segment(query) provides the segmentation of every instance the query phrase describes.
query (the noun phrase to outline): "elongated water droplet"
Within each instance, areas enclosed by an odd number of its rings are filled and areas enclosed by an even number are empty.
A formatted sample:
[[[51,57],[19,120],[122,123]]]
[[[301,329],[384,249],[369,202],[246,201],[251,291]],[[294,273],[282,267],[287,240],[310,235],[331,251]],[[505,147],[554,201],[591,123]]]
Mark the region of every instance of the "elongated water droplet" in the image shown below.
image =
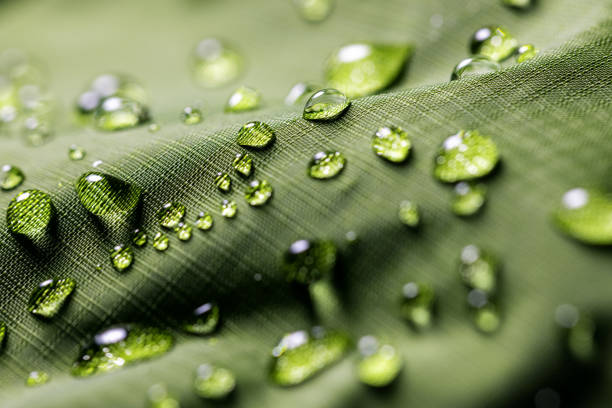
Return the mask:
[[[69,148],[68,152],[68,156],[70,160],[76,161],[84,159],[84,158],[86,154],[85,150],[81,147],[76,145],[71,145]]]
[[[103,100],[100,105],[96,110],[94,114],[94,123],[98,129],[109,131],[116,131],[134,127],[146,122],[149,118],[147,107],[136,101],[115,96],[113,96]]]
[[[398,216],[401,222],[405,225],[409,227],[414,228],[418,226],[420,222],[420,214],[419,209],[417,204],[411,201],[405,200],[400,203],[399,209]]]
[[[477,184],[466,182],[458,182],[454,188],[454,197],[452,203],[452,209],[453,213],[459,216],[470,216],[475,214],[484,206],[486,195],[486,187],[482,184]]]
[[[191,239],[192,233],[192,228],[190,224],[183,222],[181,222],[176,226],[175,231],[179,240],[183,241],[187,241]]]
[[[148,238],[147,234],[143,231],[139,229],[137,229],[133,231],[132,238],[132,243],[137,247],[142,247],[146,245],[148,240]]]
[[[33,291],[28,302],[28,311],[32,314],[46,318],[52,318],[59,312],[64,304],[76,287],[76,282],[70,278],[65,278],[61,279],[50,279],[43,282]]]
[[[0,188],[5,191],[13,190],[24,182],[25,176],[23,172],[17,167],[8,164],[4,164],[0,169]]]
[[[607,194],[595,189],[575,188],[566,192],[563,196],[560,205],[554,213],[554,219],[556,224],[561,231],[571,237],[585,243],[595,245],[612,245],[612,195]]]
[[[314,155],[309,165],[309,176],[316,179],[329,179],[338,175],[344,168],[346,164],[346,159],[342,153],[329,151],[330,152],[319,152]]]
[[[289,92],[284,102],[288,105],[294,105],[300,103],[304,103],[307,97],[309,97],[316,91],[322,88],[321,86],[305,82],[299,82],[292,87]]]
[[[256,109],[260,106],[261,100],[261,96],[260,92],[254,89],[244,86],[242,86],[234,91],[227,101],[225,108],[225,112],[234,112],[234,113],[247,111]]]
[[[26,380],[26,386],[31,387],[42,385],[46,383],[50,380],[50,376],[47,372],[41,371],[33,371],[28,374],[28,376]]]
[[[236,216],[237,212],[237,206],[235,202],[233,201],[227,200],[223,200],[221,204],[221,208],[220,208],[222,216],[226,218],[233,218]]]
[[[202,305],[193,310],[191,314],[182,322],[181,326],[183,330],[189,333],[199,335],[207,335],[212,333],[217,327],[220,317],[220,311],[217,304],[210,302]]]
[[[150,408],[180,408],[180,404],[168,391],[164,384],[154,384],[148,389],[147,394],[148,399]]]
[[[499,155],[496,144],[489,137],[481,135],[478,131],[462,131],[447,138],[443,143],[439,151],[435,160],[435,165],[434,174],[440,181],[451,183],[459,181],[470,180],[485,176],[493,170],[499,161]]]
[[[134,257],[133,251],[130,246],[120,245],[116,245],[111,252],[111,261],[113,266],[118,272],[122,272],[128,269],[131,265],[133,261]]]
[[[331,13],[335,4],[335,0],[294,0],[294,3],[303,19],[309,22],[317,23],[322,21],[326,19]]]
[[[384,387],[389,385],[398,377],[403,365],[403,361],[397,350],[392,346],[388,344],[380,344],[378,340],[372,336],[363,336],[358,343],[358,347],[361,355],[361,359],[358,365],[358,376],[360,381],[365,384],[374,387]]]
[[[316,240],[312,241],[304,239],[293,242],[284,257],[283,268],[285,274],[288,280],[304,284],[310,284],[323,278],[331,276],[336,264],[337,254],[337,247],[332,241],[324,240]]]
[[[195,80],[200,85],[206,87],[218,87],[233,81],[242,73],[244,66],[244,62],[242,56],[229,46],[214,38],[204,38],[196,47],[192,60],[192,69]]]
[[[590,315],[581,311],[573,305],[569,304],[562,304],[557,307],[555,311],[555,319],[558,325],[563,329],[564,335],[565,347],[574,358],[583,362],[587,362],[592,361],[596,354],[597,348],[595,341],[596,324]]]
[[[532,59],[536,57],[539,52],[540,51],[531,44],[527,44],[519,47],[517,51],[516,60],[519,63],[521,63]]]
[[[502,3],[507,6],[512,8],[523,9],[527,9],[531,7],[535,1],[536,0],[502,0]]]
[[[413,326],[418,329],[422,329],[429,328],[433,322],[433,317],[436,298],[434,290],[430,285],[423,283],[409,282],[403,286],[402,292],[403,296],[401,306],[401,316]]]
[[[344,113],[349,107],[351,103],[345,95],[336,89],[327,88],[315,92],[308,100],[305,105],[303,113],[303,118],[309,120],[321,121],[334,120]]]
[[[153,247],[158,251],[162,252],[168,249],[169,245],[169,239],[167,235],[162,232],[158,232],[154,235],[153,240]]]
[[[5,323],[4,322],[0,322],[0,349],[4,346],[4,342],[6,338],[7,334],[7,328]]]
[[[174,228],[182,221],[185,216],[186,212],[185,206],[177,202],[170,202],[163,205],[161,210],[157,214],[157,218],[161,226],[170,229]]]
[[[372,94],[380,91],[390,86],[404,70],[406,63],[414,51],[410,44],[390,44],[352,43],[338,49],[329,57],[325,70],[325,75],[328,85],[343,92],[350,98],[355,98]]]
[[[54,216],[54,209],[49,195],[39,190],[27,190],[20,193],[10,201],[7,211],[7,225],[9,230],[13,233],[23,235],[30,238],[40,237],[46,230]]]
[[[203,117],[201,111],[194,107],[188,106],[183,109],[181,113],[181,119],[183,123],[189,125],[193,125],[197,124],[201,122]]]
[[[226,398],[234,389],[236,385],[235,375],[228,369],[207,364],[203,364],[197,368],[194,383],[194,389],[196,394],[200,397],[205,399],[218,400]]]
[[[272,186],[265,180],[252,180],[249,184],[245,192],[245,198],[248,204],[252,206],[261,206],[267,203],[272,196],[273,192]]]
[[[498,63],[484,56],[473,56],[475,57],[468,58],[461,61],[455,66],[451,75],[451,81],[474,76],[500,71],[501,67]]]
[[[497,279],[499,267],[498,262],[493,255],[481,249],[474,245],[468,245],[462,249],[460,260],[460,276],[463,282],[468,288],[480,290],[488,295],[496,293],[497,288]]]
[[[78,179],[75,185],[77,194],[83,206],[92,214],[113,220],[122,220],[133,212],[139,203],[141,192],[141,188],[104,173],[93,171],[84,174]]]
[[[252,173],[253,167],[252,159],[250,155],[246,153],[245,154],[237,153],[235,158],[232,164],[233,168],[242,176],[247,177]]]
[[[472,54],[484,56],[496,62],[500,62],[512,56],[518,47],[518,41],[503,28],[495,26],[488,26],[478,29],[473,35],[470,42],[470,50]]]
[[[230,176],[226,173],[223,173],[219,172],[216,177],[215,180],[215,184],[220,191],[225,192],[229,192],[231,189],[231,180]]]
[[[398,127],[382,127],[377,130],[372,140],[371,146],[375,154],[391,162],[399,163],[405,161],[409,154],[411,147],[411,142],[406,132]]]
[[[83,348],[72,368],[72,375],[79,377],[83,377],[114,370],[139,361],[159,356],[165,353],[172,347],[174,340],[172,335],[163,329],[151,327],[144,327],[136,325],[117,325],[108,328],[96,334],[91,344]]]
[[[306,331],[298,331],[286,334],[272,350],[273,361],[270,376],[273,382],[282,386],[290,386],[299,384],[340,360],[352,345],[349,337],[338,331],[324,329],[320,327],[314,327],[310,334]]]
[[[247,123],[238,131],[237,142],[240,146],[256,148],[263,148],[272,143],[275,139],[275,133],[270,126],[262,122],[255,121]]]
[[[211,229],[213,225],[213,218],[211,214],[207,212],[200,212],[197,219],[195,223],[196,227],[201,230],[206,231]]]

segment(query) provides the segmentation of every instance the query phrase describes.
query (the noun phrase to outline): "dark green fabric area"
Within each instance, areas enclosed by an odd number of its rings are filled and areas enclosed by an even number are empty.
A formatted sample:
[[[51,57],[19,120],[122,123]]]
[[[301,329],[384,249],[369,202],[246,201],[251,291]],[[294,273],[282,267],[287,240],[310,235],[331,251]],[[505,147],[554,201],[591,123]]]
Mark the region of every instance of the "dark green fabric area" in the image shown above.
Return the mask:
[[[502,7],[498,1],[340,1],[331,18],[319,26],[302,23],[288,0],[101,2],[97,1],[0,2],[0,49],[20,46],[48,64],[52,88],[65,107],[55,140],[39,148],[24,147],[19,140],[1,139],[0,159],[20,166],[28,177],[22,188],[39,188],[51,194],[59,216],[53,242],[36,251],[9,236],[4,219],[0,222],[0,319],[8,324],[9,338],[0,360],[1,407],[144,407],[147,387],[164,381],[185,407],[207,406],[190,391],[194,368],[209,361],[235,370],[239,388],[228,406],[245,407],[469,407],[532,406],[535,391],[550,384],[560,390],[565,406],[609,406],[612,356],[603,348],[599,366],[582,374],[566,363],[553,315],[556,304],[571,302],[594,313],[604,330],[612,317],[612,253],[606,249],[585,247],[560,235],[550,223],[550,212],[568,188],[585,185],[611,190],[612,23],[610,1],[541,0],[535,10],[522,14]],[[359,234],[358,247],[345,249],[338,288],[343,312],[333,322],[356,337],[374,333],[394,343],[405,357],[405,370],[393,388],[375,393],[357,382],[353,355],[302,386],[282,390],[265,379],[270,350],[282,334],[318,323],[306,301],[280,275],[279,260],[290,243],[302,237],[332,238],[343,247],[347,231]],[[417,49],[407,73],[389,93],[358,99],[340,120],[323,124],[304,122],[299,108],[286,108],[281,102],[291,85],[299,80],[320,80],[324,59],[337,45],[358,39],[413,42]],[[170,250],[160,255],[151,246],[137,251],[134,267],[122,276],[111,268],[107,252],[131,229],[108,230],[94,220],[79,203],[72,184],[97,159],[103,160],[102,170],[141,186],[146,192],[137,225],[154,234],[156,212],[165,201],[178,200],[187,206],[189,222],[202,210],[213,210],[216,225],[207,234],[194,230],[193,240],[183,244],[172,235]],[[67,373],[81,346],[95,331],[119,321],[167,325],[184,308],[215,299],[220,303],[224,321],[214,340],[178,335],[177,347],[161,358],[96,378],[74,379]],[[502,166],[488,181],[489,201],[482,215],[466,221],[450,213],[451,188],[432,179],[432,159],[441,141],[461,128],[476,128],[495,139],[502,155]],[[151,89],[153,115],[163,128],[153,135],[144,128],[111,134],[73,127],[68,121],[71,103],[92,76],[108,70],[132,73]],[[241,81],[262,91],[266,102],[264,110],[238,115],[222,115],[222,107],[233,86],[211,91],[198,90],[188,75],[187,56],[197,41],[208,34],[226,38],[242,50],[250,65]],[[497,334],[483,337],[473,329],[455,266],[461,248],[469,243],[481,244],[499,255],[503,263],[503,326]],[[274,127],[278,139],[270,149],[253,153],[257,177],[270,181],[276,192],[265,208],[251,209],[241,197],[246,184],[237,178],[232,196],[239,206],[237,219],[223,220],[217,208],[223,196],[212,183],[217,171],[229,171],[233,156],[242,150],[233,142],[240,125],[254,119],[265,121]],[[537,59],[476,79],[446,83],[453,66],[467,54],[467,38],[479,25],[502,23],[523,42],[532,42],[544,51]],[[403,283],[412,280],[430,282],[440,294],[439,322],[431,332],[416,334],[399,318],[398,300]],[[51,276],[75,278],[78,286],[70,303],[56,319],[45,323],[27,314],[25,304],[34,285]],[[378,126],[398,125],[410,133],[414,156],[401,167],[384,162],[371,153],[370,140]],[[306,163],[320,149],[337,149],[347,156],[347,167],[337,179],[322,182],[306,177]],[[423,210],[423,227],[411,233],[397,221],[397,206],[404,199],[416,200]],[[202,99],[206,118],[200,125],[188,127],[177,121],[182,106]],[[52,374],[51,382],[34,390],[22,385],[29,371],[42,369]],[[74,142],[86,147],[88,156],[83,162],[69,162],[66,149]],[[444,15],[444,26],[436,33],[428,19],[435,13]],[[14,194],[0,193],[0,208],[5,208]]]

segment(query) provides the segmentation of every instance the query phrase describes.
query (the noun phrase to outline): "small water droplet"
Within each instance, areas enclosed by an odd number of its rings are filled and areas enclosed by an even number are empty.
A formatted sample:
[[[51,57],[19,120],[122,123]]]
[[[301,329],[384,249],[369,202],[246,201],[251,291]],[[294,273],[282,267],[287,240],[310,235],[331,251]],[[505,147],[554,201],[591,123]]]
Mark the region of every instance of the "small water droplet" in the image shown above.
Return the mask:
[[[139,203],[141,192],[141,188],[104,173],[93,171],[85,173],[79,178],[75,184],[75,188],[78,196],[83,206],[92,214],[113,220],[122,220],[133,212]]]
[[[329,151],[330,152],[319,152],[314,155],[309,165],[309,176],[316,179],[329,179],[338,175],[344,168],[346,164],[346,159],[342,153]]]
[[[240,146],[256,148],[263,148],[272,143],[275,139],[275,133],[271,127],[265,123],[256,121],[249,122],[242,126],[238,133],[237,142]]]
[[[498,310],[496,306],[491,303],[487,303],[487,304],[474,310],[474,323],[479,330],[484,333],[492,333],[498,330],[501,324],[501,318]]]
[[[403,71],[408,60],[413,52],[413,47],[408,44],[390,44],[352,43],[338,49],[329,57],[325,70],[325,75],[328,85],[341,91],[351,98],[355,98],[376,93],[390,86],[399,76]]]
[[[131,247],[120,244],[114,247],[110,254],[113,267],[119,272],[122,272],[128,269],[132,264],[134,256],[133,251]]]
[[[233,372],[225,368],[215,366],[208,364],[204,364],[197,367],[194,383],[194,389],[196,394],[203,399],[218,400],[226,398],[234,389],[236,385],[236,381]]]
[[[459,216],[470,216],[475,214],[482,208],[485,203],[486,195],[486,187],[482,184],[476,184],[468,182],[458,182],[454,188],[454,197],[452,203],[452,209],[453,213]]]
[[[419,209],[417,204],[411,201],[405,200],[400,203],[398,215],[401,222],[408,227],[415,228],[419,225],[420,221],[420,214]]]
[[[5,323],[4,322],[0,322],[0,349],[4,346],[4,342],[6,338],[7,334],[7,328]]]
[[[523,9],[527,9],[531,7],[535,1],[536,0],[502,0],[502,3],[507,6],[512,8]]]
[[[39,190],[27,190],[20,193],[11,200],[7,210],[7,225],[9,230],[13,233],[23,235],[30,238],[34,238],[43,235],[54,216],[54,209],[49,195]]]
[[[162,206],[162,209],[158,211],[157,216],[158,221],[161,226],[169,229],[173,229],[182,221],[186,214],[186,210],[185,206],[180,203],[176,202],[168,202]]]
[[[207,335],[212,333],[217,327],[220,317],[220,311],[217,304],[210,302],[202,305],[193,310],[191,314],[182,322],[181,326],[183,330],[189,333],[199,335]]]
[[[26,386],[31,387],[42,385],[46,383],[50,380],[50,375],[47,373],[43,371],[33,371],[28,374],[28,376],[26,380]]]
[[[298,103],[303,103],[307,97],[310,97],[313,93],[322,88],[321,86],[320,86],[305,82],[299,82],[292,87],[289,92],[285,100],[285,104],[290,105],[294,105]]]
[[[252,110],[259,108],[261,101],[261,95],[259,91],[245,86],[241,86],[232,93],[227,102],[224,111],[236,113]]]
[[[572,357],[585,363],[593,360],[596,354],[597,348],[595,337],[596,326],[594,320],[589,314],[582,312],[576,307],[570,304],[562,304],[557,307],[555,311],[555,319],[558,325],[563,329],[564,333],[565,346]]]
[[[68,156],[70,160],[76,161],[84,159],[84,158],[86,154],[85,149],[81,147],[76,145],[71,145],[69,148],[68,152]]]
[[[471,289],[478,289],[488,295],[494,294],[497,289],[497,280],[499,269],[498,262],[494,256],[474,245],[468,245],[462,249],[460,260],[460,276],[464,284]]]
[[[293,242],[284,257],[283,268],[285,274],[288,280],[304,284],[310,284],[323,278],[331,276],[336,265],[337,253],[337,247],[332,241],[326,240],[309,240],[303,239]]]
[[[163,384],[154,384],[148,389],[147,394],[148,399],[150,408],[180,408],[180,403],[172,396],[169,393],[166,386]]]
[[[235,202],[233,201],[227,200],[223,200],[221,204],[221,213],[223,217],[228,218],[233,218],[236,216],[237,212],[237,206]]]
[[[440,181],[451,183],[479,178],[487,175],[494,169],[499,160],[499,155],[496,144],[488,137],[482,135],[477,131],[462,131],[447,138],[443,143],[436,157],[435,162],[434,174]]]
[[[272,196],[273,192],[272,186],[265,180],[252,180],[249,184],[245,192],[245,198],[248,204],[252,206],[261,206],[267,203]]]
[[[375,154],[391,162],[398,163],[405,161],[409,154],[411,147],[411,142],[406,132],[398,127],[381,127],[376,132],[372,140],[371,146]]]
[[[206,87],[218,87],[233,81],[242,73],[244,66],[244,61],[241,55],[229,46],[214,38],[205,38],[197,44],[192,60],[192,69],[195,80],[200,85]]]
[[[160,125],[156,123],[153,123],[149,125],[148,130],[151,133],[155,133],[161,129]]]
[[[540,51],[531,44],[527,44],[520,46],[517,51],[516,60],[520,64],[521,63],[532,59],[536,57],[539,52]]]
[[[175,228],[175,231],[179,240],[183,241],[187,241],[191,239],[192,233],[192,228],[189,224],[184,222],[180,222]]]
[[[451,75],[451,81],[474,76],[500,71],[501,67],[498,63],[484,56],[475,56],[473,57],[464,59],[455,66]]]
[[[158,232],[154,235],[153,240],[153,247],[158,251],[162,252],[168,249],[169,245],[169,239],[167,235],[162,232]]]
[[[213,218],[211,214],[207,212],[200,212],[197,219],[195,223],[196,227],[201,230],[206,231],[211,229],[213,225]]]
[[[345,95],[336,89],[327,88],[315,92],[308,100],[305,105],[303,112],[303,118],[309,120],[334,120],[344,113],[349,107],[351,103]]]
[[[495,26],[487,26],[477,30],[473,35],[470,41],[470,50],[472,54],[487,57],[493,61],[500,62],[512,56],[518,47],[518,41],[503,28]]]
[[[112,96],[103,100],[94,113],[94,123],[98,129],[109,131],[116,131],[131,128],[139,125],[149,120],[148,109],[143,105],[136,101],[116,96]]]
[[[595,245],[612,245],[612,196],[608,195],[596,189],[575,188],[566,192],[563,196],[560,204],[553,214],[556,225],[562,232],[575,239],[588,244]]]
[[[132,238],[132,243],[137,247],[142,247],[146,245],[148,240],[148,238],[147,234],[143,231],[139,229],[137,229],[133,231]]]
[[[423,283],[409,282],[404,285],[402,291],[401,316],[413,326],[418,329],[423,329],[428,328],[432,325],[435,303],[436,299],[434,290],[429,284]]]
[[[168,332],[162,329],[153,327],[144,327],[136,325],[117,325],[108,328],[96,334],[90,344],[82,349],[72,368],[72,375],[79,377],[84,377],[114,370],[138,361],[159,356],[169,351],[174,342],[173,336]]]
[[[216,177],[215,180],[215,184],[220,191],[225,192],[229,192],[231,189],[231,180],[230,176],[226,173],[223,173],[219,172]]]
[[[361,355],[361,359],[358,365],[358,376],[360,381],[368,386],[377,387],[383,387],[387,386],[397,378],[403,366],[403,359],[395,348],[388,344],[380,344],[378,340],[372,336],[365,336],[360,339],[358,344]]]
[[[194,107],[188,106],[183,109],[181,115],[181,119],[184,124],[191,125],[197,124],[201,122],[203,117],[201,111]]]
[[[335,0],[294,0],[294,3],[303,19],[309,22],[316,23],[320,22],[326,19],[331,13],[335,4]]]
[[[4,164],[0,169],[0,188],[5,191],[13,190],[24,182],[25,176],[23,172],[17,167],[8,164]]]
[[[52,318],[59,312],[66,301],[76,287],[76,282],[70,278],[64,278],[62,279],[49,279],[40,283],[36,289],[32,293],[28,302],[28,311],[32,314],[46,318]]]
[[[253,168],[253,162],[251,156],[247,153],[243,154],[241,153],[237,153],[235,158],[232,164],[233,168],[240,174],[245,177],[249,177],[252,172]]]

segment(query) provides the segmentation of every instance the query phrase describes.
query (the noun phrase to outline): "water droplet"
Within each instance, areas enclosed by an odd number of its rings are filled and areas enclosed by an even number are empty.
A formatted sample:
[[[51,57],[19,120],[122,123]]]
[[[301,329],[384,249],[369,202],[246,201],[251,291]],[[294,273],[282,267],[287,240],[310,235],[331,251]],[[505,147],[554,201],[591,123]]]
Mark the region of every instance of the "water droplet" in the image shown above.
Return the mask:
[[[70,160],[76,161],[84,159],[84,158],[86,154],[85,150],[81,147],[76,145],[71,145],[68,152],[68,156]]]
[[[555,223],[562,232],[573,238],[585,243],[595,245],[608,245],[612,244],[612,196],[605,194],[597,189],[574,188],[566,192],[563,196],[560,205],[554,213]]]
[[[314,327],[310,334],[306,331],[298,331],[286,334],[272,350],[273,362],[270,375],[272,381],[281,386],[290,386],[299,384],[340,360],[352,345],[349,337],[342,333],[332,330],[326,330],[320,327]]]
[[[147,234],[143,231],[139,229],[137,229],[133,231],[132,238],[132,243],[137,247],[141,247],[145,246],[148,240],[148,238]]]
[[[403,318],[416,328],[421,329],[427,328],[432,325],[435,302],[436,301],[434,289],[428,284],[423,283],[409,282],[403,286],[402,293],[403,295],[401,307],[401,314]]]
[[[397,378],[402,368],[403,364],[402,358],[395,348],[388,344],[380,344],[378,340],[372,336],[364,336],[359,341],[358,345],[361,355],[361,359],[358,365],[358,376],[360,381],[365,384],[374,387],[383,387],[387,386]]]
[[[175,231],[179,240],[183,241],[187,241],[191,239],[192,233],[192,226],[187,223],[181,222],[176,226]]]
[[[144,327],[136,325],[117,325],[108,328],[96,334],[91,344],[83,348],[72,368],[72,375],[79,377],[83,377],[114,370],[138,361],[159,356],[165,353],[172,347],[174,340],[170,333],[162,329],[151,327]]]
[[[558,305],[555,311],[555,319],[557,323],[564,331],[565,341],[565,345],[570,354],[576,359],[585,362],[592,361],[596,354],[597,348],[595,341],[595,336],[596,326],[594,321],[591,316],[578,310],[574,305],[568,304]]]
[[[196,371],[196,376],[194,382],[195,393],[200,397],[205,399],[218,400],[225,398],[233,391],[236,385],[235,375],[228,369],[207,364],[203,364],[198,367]]]
[[[405,200],[400,203],[398,215],[401,222],[405,225],[409,227],[414,228],[418,226],[420,222],[420,216],[419,209],[417,204],[411,201]]]
[[[443,143],[439,151],[435,160],[434,176],[444,182],[453,183],[458,181],[471,180],[485,176],[493,170],[499,161],[499,155],[496,144],[489,137],[481,135],[478,131],[462,131],[447,138]]]
[[[117,178],[101,172],[94,171],[83,174],[77,181],[75,185],[77,194],[83,206],[92,214],[117,221],[125,218],[133,212],[139,203],[141,192],[140,188],[132,184],[127,183]]]
[[[156,123],[153,123],[149,125],[148,130],[151,133],[155,133],[161,129],[160,125]]]
[[[347,110],[351,103],[345,95],[336,89],[327,88],[315,92],[308,100],[305,105],[303,113],[303,118],[309,120],[332,120],[337,118]]]
[[[411,147],[411,142],[406,132],[398,127],[382,127],[377,130],[372,140],[371,146],[375,154],[391,162],[399,163],[404,161],[408,157]]]
[[[167,235],[162,232],[158,232],[154,235],[153,240],[153,247],[158,251],[162,252],[168,249],[169,245],[169,239]]]
[[[135,127],[149,120],[148,109],[143,105],[136,101],[115,96],[113,96],[103,100],[100,105],[96,110],[94,114],[94,123],[98,129],[109,131],[115,131]]]
[[[234,113],[247,111],[256,109],[260,106],[261,100],[261,95],[259,91],[245,86],[242,86],[234,91],[228,100],[225,107],[225,111]]]
[[[468,245],[462,249],[461,253],[459,270],[462,281],[468,287],[472,289],[479,289],[488,295],[493,294],[497,291],[498,262],[491,254],[481,249],[474,245]]]
[[[186,210],[185,206],[177,202],[170,202],[163,205],[161,210],[157,212],[157,216],[160,226],[170,229],[174,228],[182,221],[186,214]]]
[[[304,20],[315,23],[320,22],[324,20],[330,15],[332,11],[334,6],[335,0],[294,0],[294,4],[295,4],[300,14]]]
[[[253,121],[254,122],[249,122],[242,126],[238,133],[237,142],[240,146],[258,148],[263,148],[272,143],[275,139],[275,133],[270,126],[263,122]]]
[[[43,371],[33,371],[28,374],[28,376],[26,380],[26,386],[31,387],[42,385],[46,383],[50,380],[50,378],[49,374]]]
[[[451,81],[474,76],[500,71],[501,67],[497,62],[491,60],[487,57],[481,56],[475,56],[473,57],[464,59],[455,66],[451,75]]]
[[[232,164],[233,168],[240,174],[245,177],[249,177],[253,169],[252,157],[248,154],[237,153],[235,158]]]
[[[230,176],[226,173],[223,173],[219,172],[216,177],[215,180],[215,184],[220,191],[225,192],[229,192],[231,188],[231,180]]]
[[[305,82],[299,82],[292,87],[289,92],[284,102],[288,105],[294,105],[301,102],[303,103],[307,97],[310,97],[313,93],[322,88],[320,86]]]
[[[203,117],[201,111],[194,107],[188,106],[183,109],[181,115],[181,119],[183,123],[189,125],[193,125],[197,124],[201,122]]]
[[[486,187],[482,184],[477,184],[466,182],[458,182],[454,188],[454,196],[452,204],[452,209],[453,213],[459,216],[470,216],[475,214],[484,206],[486,195]]]
[[[196,227],[201,230],[206,231],[211,229],[213,225],[213,219],[212,215],[207,212],[200,212],[197,219],[195,223]]]
[[[27,190],[20,193],[10,201],[7,211],[7,226],[12,233],[19,234],[32,238],[42,235],[47,229],[54,215],[54,209],[49,195],[39,190]]]
[[[503,4],[509,7],[520,9],[527,9],[531,7],[535,1],[536,0],[502,0]]]
[[[0,188],[5,191],[8,191],[14,189],[23,183],[25,176],[23,172],[17,167],[8,164],[4,164],[0,169]]]
[[[539,52],[540,51],[531,44],[527,44],[519,47],[517,51],[516,62],[521,63],[530,60],[536,57]]]
[[[228,218],[233,218],[236,216],[237,212],[237,206],[235,202],[233,201],[227,200],[223,200],[221,206],[221,213],[223,217]]]
[[[128,269],[131,265],[134,257],[132,248],[121,244],[114,247],[111,253],[111,261],[114,267],[118,272],[122,272]]]
[[[317,240],[311,241],[303,239],[293,242],[284,257],[283,269],[286,276],[289,281],[295,281],[304,284],[310,284],[323,278],[330,276],[335,268],[337,256],[337,247],[332,241],[324,240]]]
[[[252,180],[249,184],[245,192],[245,198],[248,204],[252,206],[261,206],[267,203],[272,196],[273,192],[272,186],[265,180]]]
[[[193,310],[189,317],[183,321],[181,326],[183,330],[189,333],[199,335],[207,335],[212,333],[216,329],[219,322],[220,312],[218,305],[210,302],[202,305]]]
[[[498,330],[501,324],[501,320],[498,309],[494,304],[489,303],[484,306],[474,310],[474,323],[478,329],[484,333],[492,333]]]
[[[405,44],[388,44],[355,43],[344,46],[335,51],[328,59],[325,72],[328,85],[343,92],[351,99],[376,93],[390,86],[403,71],[406,64],[413,52],[412,46]]]
[[[244,66],[244,62],[242,56],[233,49],[219,40],[214,38],[204,38],[196,47],[192,60],[192,69],[194,77],[197,83],[205,87],[218,87],[233,81],[242,73]]]
[[[76,287],[76,282],[70,278],[65,278],[61,279],[50,279],[40,283],[36,289],[32,293],[28,302],[28,311],[32,314],[46,318],[52,318],[57,314]]]
[[[319,179],[329,179],[338,175],[345,168],[346,160],[342,153],[329,151],[330,152],[319,152],[314,155],[309,165],[309,174],[312,178]]]
[[[150,405],[149,404],[150,408],[180,408],[180,404],[174,397],[170,395],[165,385],[163,384],[154,384],[148,389],[147,394]]]
[[[478,29],[473,35],[470,42],[470,50],[472,54],[487,57],[493,61],[500,62],[512,56],[518,47],[518,41],[503,28],[494,26],[488,26]]]
[[[5,323],[4,322],[0,322],[0,348],[3,347],[5,339],[6,339],[7,332],[7,328]]]

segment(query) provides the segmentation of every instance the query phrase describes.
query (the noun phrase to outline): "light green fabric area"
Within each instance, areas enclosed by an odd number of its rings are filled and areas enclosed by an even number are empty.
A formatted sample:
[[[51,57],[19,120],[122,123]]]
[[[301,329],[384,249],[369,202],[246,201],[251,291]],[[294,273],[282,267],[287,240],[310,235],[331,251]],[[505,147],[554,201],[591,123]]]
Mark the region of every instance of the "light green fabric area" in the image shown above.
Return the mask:
[[[549,384],[581,397],[562,406],[609,406],[610,357],[603,348],[600,371],[578,384],[566,365],[553,315],[557,304],[570,302],[595,313],[604,328],[612,315],[612,252],[584,246],[561,236],[550,223],[550,212],[568,188],[585,185],[611,191],[612,31],[609,0],[540,0],[536,9],[522,14],[503,7],[499,1],[340,0],[331,18],[317,26],[301,21],[289,0],[204,0],[105,2],[55,0],[0,2],[0,49],[19,46],[48,64],[52,89],[65,106],[55,139],[40,148],[26,148],[18,139],[1,139],[0,160],[20,166],[28,177],[22,188],[39,188],[51,194],[59,217],[54,241],[35,254],[8,234],[3,216],[0,222],[0,317],[9,327],[8,343],[0,359],[1,407],[144,407],[147,387],[164,381],[185,407],[207,406],[190,389],[196,365],[209,361],[233,369],[237,377],[237,391],[229,407],[468,407],[531,406],[536,390]],[[344,251],[339,288],[342,312],[332,320],[353,335],[375,334],[391,340],[405,358],[405,370],[392,388],[376,393],[357,382],[354,354],[307,383],[287,390],[271,385],[266,377],[270,351],[282,334],[318,323],[304,300],[287,284],[278,267],[282,252],[296,239],[307,237],[331,238],[343,246],[347,230],[359,234],[358,248]],[[182,243],[172,235],[170,249],[161,255],[150,246],[137,252],[134,266],[121,276],[110,265],[108,252],[130,229],[106,231],[80,205],[72,184],[98,158],[104,171],[139,185],[146,191],[139,225],[153,236],[156,212],[165,201],[176,200],[186,205],[191,223],[201,210],[213,210],[216,225],[207,234],[196,230],[190,243]],[[331,123],[306,123],[299,108],[284,107],[282,100],[295,81],[321,80],[325,57],[337,46],[355,40],[414,43],[416,51],[405,77],[387,93],[355,100],[345,116]],[[218,300],[224,319],[215,341],[179,335],[176,347],[164,357],[106,375],[81,380],[69,376],[69,368],[81,345],[99,329],[116,322],[145,322],[167,326],[180,307]],[[441,141],[461,128],[476,128],[496,141],[502,156],[502,167],[488,181],[489,200],[482,216],[461,220],[450,213],[452,189],[432,179],[433,157]],[[108,70],[133,74],[151,90],[152,114],[162,129],[153,135],[145,127],[119,133],[100,133],[70,125],[71,104],[92,77]],[[460,248],[469,243],[481,244],[500,256],[503,264],[502,294],[503,327],[496,335],[484,336],[473,330],[456,266]],[[235,220],[223,220],[217,208],[224,197],[212,183],[217,171],[229,171],[234,154],[243,150],[233,142],[239,127],[251,119],[272,124],[278,137],[271,149],[253,153],[257,177],[268,180],[276,190],[268,206],[251,210],[242,198],[246,184],[236,178],[232,195],[240,209]],[[535,60],[475,79],[447,83],[452,67],[467,54],[468,36],[481,25],[501,23],[522,42],[533,43],[544,51]],[[247,71],[238,83],[215,90],[201,90],[192,83],[187,66],[188,53],[203,36],[221,36],[237,46],[249,61]],[[439,293],[439,322],[431,332],[416,334],[400,319],[398,303],[402,285],[411,280],[430,282]],[[37,283],[51,276],[75,278],[78,287],[64,311],[49,323],[35,319],[25,311],[28,296]],[[414,155],[406,165],[391,165],[374,156],[369,143],[377,127],[399,125],[411,135]],[[313,152],[336,148],[347,156],[347,167],[338,178],[323,182],[307,178],[305,168]],[[263,92],[264,109],[243,114],[222,114],[225,99],[242,82]],[[397,207],[405,199],[417,201],[422,210],[423,228],[412,233],[397,221]],[[202,100],[206,120],[190,128],[178,122],[182,106]],[[52,382],[31,390],[22,385],[31,370],[48,370]],[[89,156],[82,162],[69,162],[66,151],[73,142],[85,147]],[[429,18],[436,13],[445,17],[441,30],[432,29]],[[14,193],[0,193],[0,208],[6,208]]]

